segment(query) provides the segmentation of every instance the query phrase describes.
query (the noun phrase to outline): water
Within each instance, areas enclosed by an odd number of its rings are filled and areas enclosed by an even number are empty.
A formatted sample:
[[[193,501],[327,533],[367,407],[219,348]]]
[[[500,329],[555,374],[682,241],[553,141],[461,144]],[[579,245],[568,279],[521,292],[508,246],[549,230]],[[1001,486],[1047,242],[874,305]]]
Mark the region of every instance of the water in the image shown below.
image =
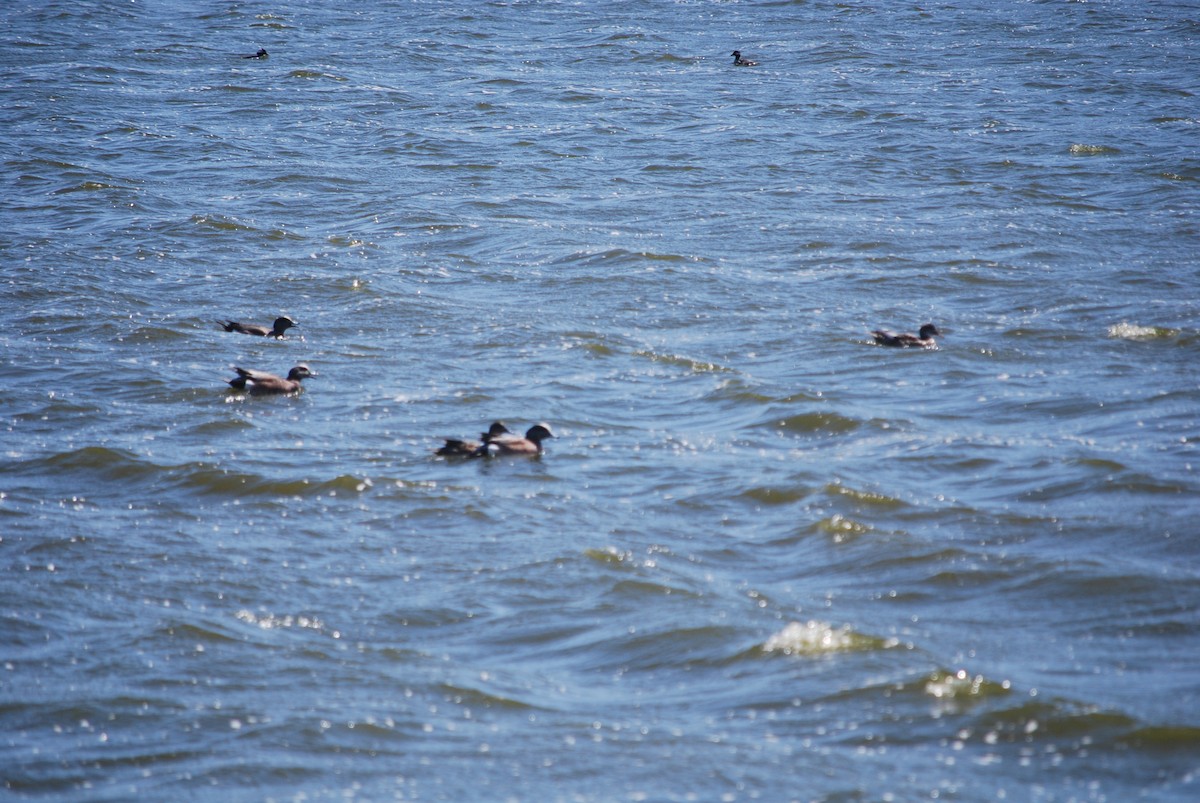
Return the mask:
[[[3,5],[0,365],[0,771],[7,800],[1194,800],[1200,750],[1197,303],[1200,12],[1192,3],[1091,2],[359,3],[50,2]],[[473,435],[498,418],[517,430],[544,419],[558,434],[542,459],[452,463],[431,456],[443,437]],[[298,398],[243,398],[226,390],[232,364],[281,372],[302,361],[319,373]],[[946,333],[935,353],[874,347],[869,329],[914,329],[931,319]],[[267,322],[281,313],[301,323],[284,343],[224,333],[215,318]],[[735,46],[760,67],[732,68]]]

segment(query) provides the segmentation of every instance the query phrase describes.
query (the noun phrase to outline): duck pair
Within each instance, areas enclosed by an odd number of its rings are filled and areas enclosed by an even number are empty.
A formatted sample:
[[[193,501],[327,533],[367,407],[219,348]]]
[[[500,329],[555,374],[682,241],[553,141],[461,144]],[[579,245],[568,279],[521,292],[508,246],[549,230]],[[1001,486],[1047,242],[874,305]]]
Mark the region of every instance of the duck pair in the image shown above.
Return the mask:
[[[299,364],[292,368],[285,378],[262,371],[234,367],[237,377],[227,382],[234,389],[248,392],[252,395],[283,395],[298,392],[301,388],[301,380],[317,376],[306,364]],[[285,339],[285,332],[298,324],[289,317],[281,316],[276,319],[271,327],[257,324],[247,324],[230,320],[216,322],[227,332],[234,332],[261,337],[272,337],[279,340]]]
[[[502,422],[497,421],[492,424],[486,432],[481,433],[479,441],[452,439],[446,439],[444,446],[436,450],[435,454],[445,457],[464,458],[491,457],[514,455],[534,456],[543,453],[542,441],[555,437],[546,423],[538,423],[528,429],[523,437],[511,432]]]

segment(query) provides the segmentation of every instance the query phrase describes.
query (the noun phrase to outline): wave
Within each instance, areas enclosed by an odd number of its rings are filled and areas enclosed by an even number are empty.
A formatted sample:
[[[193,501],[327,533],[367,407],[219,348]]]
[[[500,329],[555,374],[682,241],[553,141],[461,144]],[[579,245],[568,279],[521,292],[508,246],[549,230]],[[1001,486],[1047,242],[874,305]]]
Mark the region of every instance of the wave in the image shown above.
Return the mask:
[[[515,711],[535,710],[544,707],[510,697],[501,695],[479,689],[448,683],[439,685],[438,690],[447,702],[457,705],[466,705],[474,707]],[[485,679],[490,679],[490,675],[485,672]]]
[[[644,250],[632,250],[618,247],[599,250],[592,249],[576,251],[554,260],[551,264],[560,265],[574,265],[591,266],[611,271],[613,264],[625,264],[631,267],[644,267],[643,262],[687,263],[697,261],[694,255]]]
[[[864,424],[861,420],[845,416],[835,412],[815,411],[814,412],[802,413],[774,419],[769,425],[785,433],[800,435],[815,435],[846,434],[860,429]]]
[[[252,496],[318,496],[342,493],[362,493],[375,487],[372,478],[343,475],[323,480],[304,478],[281,479],[247,471],[232,470],[208,463],[190,463],[175,465],[163,465],[125,450],[99,446],[90,446],[39,458],[0,466],[0,474],[33,475],[42,474],[83,476],[118,484],[126,491],[132,486],[145,486],[149,488],[179,488],[203,495]]]
[[[1165,327],[1141,325],[1127,322],[1123,322],[1108,327],[1107,333],[1109,337],[1134,340],[1149,340],[1170,338],[1181,334],[1180,330]]]
[[[724,373],[733,372],[733,369],[711,362],[676,354],[660,352],[648,349],[632,351],[632,356],[647,359],[653,362],[682,368],[695,373]]]
[[[1122,153],[1119,149],[1111,146],[1093,144],[1075,143],[1069,146],[1068,150],[1071,155],[1083,156],[1102,155],[1113,155]]]
[[[792,622],[768,638],[759,649],[760,654],[777,653],[783,655],[796,655],[813,657],[845,652],[869,651],[887,649],[898,645],[898,641],[861,634],[855,631],[847,624],[839,627],[817,620],[810,620],[806,622]]]

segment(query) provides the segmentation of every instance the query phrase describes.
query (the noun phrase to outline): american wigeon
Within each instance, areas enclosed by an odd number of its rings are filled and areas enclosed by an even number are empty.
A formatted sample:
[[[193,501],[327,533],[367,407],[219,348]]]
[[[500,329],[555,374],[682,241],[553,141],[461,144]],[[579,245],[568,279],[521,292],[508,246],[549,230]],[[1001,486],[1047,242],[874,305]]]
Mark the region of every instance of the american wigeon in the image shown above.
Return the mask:
[[[731,54],[734,60],[733,62],[734,66],[747,67],[751,67],[758,66],[758,62],[750,60],[743,59],[740,50],[734,50]]]
[[[233,389],[248,391],[252,395],[286,394],[295,393],[301,389],[301,380],[318,375],[310,370],[306,364],[299,364],[290,370],[286,378],[260,371],[234,367],[239,376],[227,381]]]
[[[269,56],[268,52],[265,49],[261,48],[254,54],[246,55],[242,56],[243,59],[263,59]]]
[[[936,349],[938,347],[933,337],[942,335],[933,323],[927,323],[920,327],[919,334],[915,335],[908,333],[895,333],[885,330],[874,330],[872,334],[877,344],[890,347]]]
[[[277,339],[284,339],[286,330],[298,325],[295,321],[285,316],[281,316],[274,321],[273,327],[269,328],[265,326],[254,324],[245,324],[233,321],[215,321],[227,332],[235,332],[257,336],[271,336]]]
[[[537,455],[543,452],[542,441],[554,437],[547,423],[538,423],[529,428],[523,438],[512,434],[498,436],[488,441],[484,446],[487,456],[514,455]]]
[[[470,440],[446,439],[445,445],[435,451],[436,455],[450,457],[475,457],[481,448],[495,438],[513,435],[502,422],[497,421],[491,424],[488,431],[481,433],[479,442]]]
[[[467,441],[447,439],[446,444],[435,453],[444,456],[475,457],[493,457],[509,455],[537,456],[543,452],[542,441],[554,437],[548,425],[544,423],[536,424],[528,429],[523,437],[510,432],[501,423],[497,422],[482,436],[483,442],[478,444]]]

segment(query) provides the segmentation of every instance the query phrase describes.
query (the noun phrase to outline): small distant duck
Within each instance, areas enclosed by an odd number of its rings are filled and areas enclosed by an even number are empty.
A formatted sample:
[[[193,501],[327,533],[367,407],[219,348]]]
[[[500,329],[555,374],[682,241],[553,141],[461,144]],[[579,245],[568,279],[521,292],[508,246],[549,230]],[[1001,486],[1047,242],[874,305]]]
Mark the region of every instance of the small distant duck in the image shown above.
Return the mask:
[[[434,454],[447,457],[468,457],[477,456],[477,452],[485,445],[495,439],[500,437],[513,435],[502,422],[497,421],[491,424],[488,431],[481,433],[479,442],[470,440],[446,439],[444,446],[436,450]]]
[[[758,62],[750,60],[743,59],[740,50],[734,50],[731,54],[734,60],[732,65],[743,67],[751,67],[758,66]]]
[[[228,380],[228,385],[237,390],[246,390],[252,395],[274,395],[295,393],[301,390],[301,379],[319,376],[303,363],[291,368],[286,378],[260,371],[235,367],[238,377]]]
[[[285,316],[277,318],[271,328],[255,324],[244,324],[232,321],[215,321],[227,332],[237,332],[249,335],[260,336],[269,336],[279,339],[285,339],[285,331],[290,328],[299,325],[293,320]]]
[[[241,56],[244,59],[266,59],[269,55],[265,49],[261,48],[254,54],[246,55]]]
[[[919,334],[915,335],[908,333],[895,333],[885,330],[876,330],[872,332],[876,344],[892,347],[934,349],[938,347],[933,337],[942,335],[936,326],[930,322],[920,327]]]
[[[450,439],[435,453],[444,456],[479,457],[494,457],[510,455],[531,456],[540,455],[543,451],[542,441],[555,437],[546,423],[538,423],[528,429],[523,437],[509,432],[502,423],[496,422],[487,433],[482,434],[483,442],[478,444]],[[473,449],[466,448],[473,445]]]

